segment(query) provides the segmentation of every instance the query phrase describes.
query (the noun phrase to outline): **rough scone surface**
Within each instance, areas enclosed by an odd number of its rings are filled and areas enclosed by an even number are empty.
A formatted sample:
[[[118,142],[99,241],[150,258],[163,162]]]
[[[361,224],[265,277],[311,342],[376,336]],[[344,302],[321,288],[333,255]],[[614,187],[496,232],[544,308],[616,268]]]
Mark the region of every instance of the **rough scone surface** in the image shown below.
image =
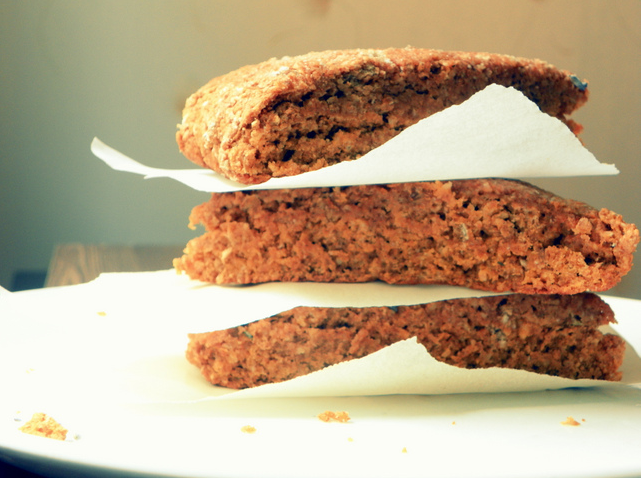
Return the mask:
[[[213,384],[238,389],[287,380],[319,370],[333,364],[366,356],[396,342],[415,337],[435,359],[462,368],[506,367],[574,379],[620,380],[619,368],[622,364],[625,342],[619,336],[600,333],[598,327],[615,321],[612,311],[597,295],[585,293],[571,296],[545,295],[512,295],[450,300],[414,306],[357,308],[323,308],[301,307],[247,325],[225,330],[191,335],[186,354],[188,360],[200,369],[204,377]]]
[[[577,133],[581,127],[568,118],[571,113],[588,100],[587,84],[571,74],[542,61],[488,53],[452,52],[412,48],[379,50],[349,50],[316,52],[301,56],[272,59],[256,65],[247,66],[213,79],[187,99],[177,137],[179,148],[188,159],[242,183],[251,184],[264,182],[270,178],[294,175],[358,157],[380,145],[419,120],[454,104],[459,104],[489,84],[511,86],[521,91],[547,113],[564,121]]]
[[[580,202],[564,199],[520,181],[497,179],[475,179],[444,182],[405,183],[401,184],[226,193],[213,195],[209,201],[194,208],[190,218],[192,224],[202,223],[207,231],[187,244],[184,256],[173,261],[177,270],[186,272],[191,278],[218,284],[244,284],[277,281],[362,282],[380,280],[390,283],[417,284],[448,284],[498,292],[573,294],[586,291],[605,291],[614,286],[632,267],[632,256],[640,237],[637,228],[624,222],[620,216],[606,209],[598,210]]]

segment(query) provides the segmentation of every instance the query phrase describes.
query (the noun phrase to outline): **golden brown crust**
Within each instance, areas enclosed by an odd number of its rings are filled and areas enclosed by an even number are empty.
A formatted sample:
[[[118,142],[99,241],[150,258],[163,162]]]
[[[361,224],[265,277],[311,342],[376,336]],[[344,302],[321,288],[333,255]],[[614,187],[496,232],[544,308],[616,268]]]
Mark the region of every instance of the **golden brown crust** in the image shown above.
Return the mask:
[[[242,284],[275,281],[359,282],[381,280],[391,283],[418,284],[449,284],[499,292],[571,294],[586,291],[605,291],[614,286],[632,268],[632,257],[639,239],[639,231],[611,211],[595,209],[583,203],[564,199],[520,181],[496,179],[475,179],[444,182],[434,182],[213,194],[211,200],[194,208],[190,219],[193,224],[202,223],[208,232],[188,243],[183,257],[174,261],[176,268],[195,279],[222,284]]]
[[[412,48],[379,50],[349,50],[316,52],[301,56],[272,59],[256,65],[247,66],[211,80],[187,100],[177,138],[180,150],[192,161],[242,183],[261,183],[272,177],[293,175],[357,157],[385,142],[411,124],[453,104],[458,104],[491,83],[515,87],[538,104],[542,111],[566,121],[576,132],[581,128],[567,117],[588,99],[587,85],[569,73],[542,61],[487,53],[451,52]]]
[[[200,368],[204,377],[213,384],[234,388],[243,388],[287,380],[319,370],[333,364],[366,356],[396,342],[415,337],[435,359],[462,368],[501,367],[526,370],[573,379],[585,378],[607,380],[620,380],[621,375],[618,370],[622,363],[625,343],[619,336],[601,334],[596,328],[614,321],[613,311],[597,295],[587,293],[570,296],[546,295],[512,295],[448,300],[415,306],[356,308],[323,308],[299,307],[250,324],[221,331],[191,335],[186,355],[190,362]]]

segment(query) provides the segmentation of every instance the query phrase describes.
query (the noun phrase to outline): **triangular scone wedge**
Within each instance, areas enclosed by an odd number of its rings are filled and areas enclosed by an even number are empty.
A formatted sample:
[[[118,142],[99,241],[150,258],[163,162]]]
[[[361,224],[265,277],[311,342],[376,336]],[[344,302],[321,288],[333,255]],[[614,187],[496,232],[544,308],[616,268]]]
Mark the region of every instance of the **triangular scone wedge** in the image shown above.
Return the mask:
[[[206,379],[216,385],[237,389],[284,381],[319,370],[334,364],[366,356],[395,343],[415,336],[435,360],[463,368],[503,367],[574,379],[620,380],[625,342],[620,336],[602,333],[598,328],[614,321],[613,311],[595,294],[585,293],[571,296],[547,295],[511,295],[456,299],[411,306],[389,307],[341,308],[299,307],[256,322],[226,330],[191,335],[186,354],[188,360],[199,368]]]
[[[418,121],[450,106],[461,103],[490,84],[515,87],[537,104],[541,110],[567,123],[573,131],[579,132],[581,127],[568,118],[570,114],[588,100],[587,84],[570,73],[539,60],[487,53],[452,52],[424,49],[405,49],[327,51],[269,60],[259,64],[247,66],[213,79],[187,99],[177,137],[179,148],[188,159],[243,184],[263,183],[272,177],[291,176],[362,156]]]
[[[521,181],[498,179],[474,179],[400,184],[242,192],[213,194],[209,201],[194,208],[190,217],[191,224],[203,223],[207,232],[187,243],[184,256],[174,261],[174,266],[194,279],[221,284],[246,284],[278,281],[349,282],[383,281],[396,284],[446,284],[496,292],[572,294],[587,291],[600,292],[612,288],[632,267],[633,254],[639,241],[639,230],[608,209],[598,210],[580,202],[562,198]]]

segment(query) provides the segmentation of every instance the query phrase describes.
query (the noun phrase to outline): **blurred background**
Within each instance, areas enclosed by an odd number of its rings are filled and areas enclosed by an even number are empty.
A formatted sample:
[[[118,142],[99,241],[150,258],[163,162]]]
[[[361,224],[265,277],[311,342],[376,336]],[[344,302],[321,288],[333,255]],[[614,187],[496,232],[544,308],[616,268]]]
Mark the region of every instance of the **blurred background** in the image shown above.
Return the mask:
[[[590,81],[591,100],[573,117],[585,126],[582,141],[602,162],[615,163],[622,173],[617,177],[554,179],[535,182],[556,193],[621,213],[627,221],[641,224],[640,105],[641,2],[637,0],[508,0],[462,1],[314,0],[224,1],[201,0],[15,1],[0,0],[0,271],[0,285],[12,289],[16,275],[43,277],[56,244],[74,242],[92,244],[183,244],[196,234],[186,227],[190,209],[208,197],[166,179],[144,180],[140,176],[112,171],[90,153],[89,146],[94,135],[128,155],[150,166],[174,168],[193,167],[178,152],[174,137],[186,97],[211,78],[241,66],[274,57],[302,54],[314,50],[403,46],[496,52],[543,59]],[[641,258],[638,265],[611,294],[641,299]]]

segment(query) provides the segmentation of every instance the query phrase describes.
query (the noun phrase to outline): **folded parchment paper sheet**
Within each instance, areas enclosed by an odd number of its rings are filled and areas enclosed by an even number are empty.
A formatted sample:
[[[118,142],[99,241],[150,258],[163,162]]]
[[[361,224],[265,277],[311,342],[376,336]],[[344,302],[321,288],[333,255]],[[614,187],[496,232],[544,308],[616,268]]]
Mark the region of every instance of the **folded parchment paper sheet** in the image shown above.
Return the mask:
[[[142,165],[95,139],[92,144],[92,152],[114,169],[143,175],[147,178],[172,178],[200,191],[211,192],[223,192],[247,189],[270,189],[336,186],[490,177],[520,178],[610,175],[619,173],[614,165],[600,163],[561,121],[541,112],[536,105],[515,89],[491,84],[461,105],[451,107],[427,118],[410,127],[383,145],[354,161],[343,162],[330,167],[287,178],[275,178],[256,186],[243,186],[205,169],[171,170],[154,168]],[[389,166],[393,157],[393,167]]]

